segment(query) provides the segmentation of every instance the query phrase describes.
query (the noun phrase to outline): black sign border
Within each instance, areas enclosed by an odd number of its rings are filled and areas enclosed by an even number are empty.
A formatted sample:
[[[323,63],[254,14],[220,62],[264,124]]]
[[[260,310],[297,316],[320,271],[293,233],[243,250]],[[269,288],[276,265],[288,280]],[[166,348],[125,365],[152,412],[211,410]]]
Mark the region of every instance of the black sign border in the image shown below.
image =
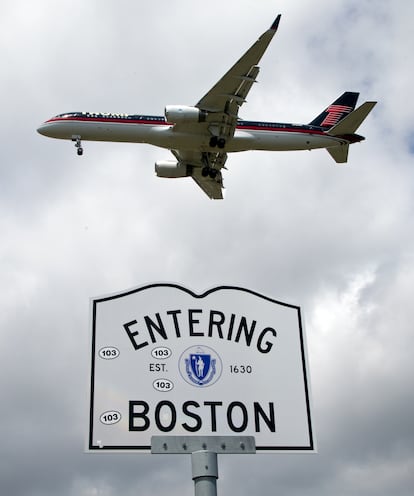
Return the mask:
[[[305,446],[256,446],[256,451],[260,452],[305,451],[314,452],[315,448],[311,416],[310,399],[305,354],[304,334],[303,329],[301,311],[299,306],[286,303],[263,295],[255,291],[237,286],[225,285],[214,287],[200,294],[198,294],[176,283],[153,283],[139,287],[103,297],[92,298],[92,332],[91,365],[90,400],[89,431],[88,442],[88,450],[93,451],[134,451],[151,452],[151,445],[145,445],[128,446],[120,445],[101,446],[93,444],[93,436],[94,420],[93,416],[94,402],[95,366],[96,347],[95,343],[96,339],[96,322],[97,304],[123,297],[142,291],[159,287],[167,287],[181,290],[196,299],[202,299],[214,292],[225,290],[241,291],[258,297],[275,304],[291,308],[296,309],[299,329],[303,378],[304,382],[306,403],[309,445]]]

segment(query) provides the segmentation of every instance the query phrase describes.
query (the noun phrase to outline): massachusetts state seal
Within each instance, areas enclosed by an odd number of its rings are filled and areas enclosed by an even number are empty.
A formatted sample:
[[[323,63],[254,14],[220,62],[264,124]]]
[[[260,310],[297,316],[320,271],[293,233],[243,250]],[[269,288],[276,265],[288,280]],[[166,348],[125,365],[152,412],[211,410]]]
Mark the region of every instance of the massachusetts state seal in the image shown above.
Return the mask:
[[[222,371],[222,363],[220,357],[213,349],[206,346],[193,346],[184,351],[180,357],[179,362],[179,368],[181,375],[186,382],[194,386],[201,387],[211,386],[220,378]]]

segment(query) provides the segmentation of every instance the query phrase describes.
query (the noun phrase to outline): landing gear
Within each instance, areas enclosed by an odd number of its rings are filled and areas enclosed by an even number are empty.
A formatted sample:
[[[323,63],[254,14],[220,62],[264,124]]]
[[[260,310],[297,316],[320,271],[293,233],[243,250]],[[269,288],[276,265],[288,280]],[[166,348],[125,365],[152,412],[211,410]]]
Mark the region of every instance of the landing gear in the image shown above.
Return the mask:
[[[77,148],[77,155],[79,156],[83,155],[83,149],[81,143],[81,137],[79,136],[72,136],[72,141],[76,142],[75,143],[75,147]]]
[[[211,168],[210,161],[210,154],[205,152],[204,151],[202,159],[204,165],[201,171],[202,178],[203,177],[209,177],[214,180],[217,176],[219,172],[219,170],[212,167]]]
[[[216,136],[212,136],[210,139],[209,145],[213,148],[217,146],[218,148],[222,149],[224,148],[226,144],[226,140],[224,138],[220,138]]]
[[[216,169],[209,167],[205,166],[207,167],[203,167],[201,173],[203,177],[211,177],[209,178],[214,179],[216,178],[219,171]]]

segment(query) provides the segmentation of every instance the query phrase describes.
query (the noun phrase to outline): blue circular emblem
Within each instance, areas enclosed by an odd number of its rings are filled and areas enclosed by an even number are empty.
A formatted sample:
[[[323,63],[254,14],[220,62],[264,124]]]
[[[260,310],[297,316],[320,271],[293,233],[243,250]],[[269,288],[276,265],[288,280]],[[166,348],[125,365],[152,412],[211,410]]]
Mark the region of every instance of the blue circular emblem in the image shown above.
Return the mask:
[[[212,348],[205,346],[192,346],[182,353],[179,360],[179,368],[181,375],[186,382],[197,387],[204,387],[213,385],[220,378],[222,371],[222,362],[219,356]]]

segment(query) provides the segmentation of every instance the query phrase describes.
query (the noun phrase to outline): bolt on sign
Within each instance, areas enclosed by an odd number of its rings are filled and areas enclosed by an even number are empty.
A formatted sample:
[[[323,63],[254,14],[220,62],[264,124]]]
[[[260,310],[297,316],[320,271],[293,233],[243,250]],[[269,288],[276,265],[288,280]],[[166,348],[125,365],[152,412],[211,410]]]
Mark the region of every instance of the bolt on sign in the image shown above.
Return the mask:
[[[151,452],[151,436],[255,436],[257,452],[315,451],[310,412],[310,396],[304,331],[299,307],[281,302],[240,287],[216,287],[199,295],[179,285],[166,283],[149,285],[91,300],[92,354],[88,451],[124,451]]]

